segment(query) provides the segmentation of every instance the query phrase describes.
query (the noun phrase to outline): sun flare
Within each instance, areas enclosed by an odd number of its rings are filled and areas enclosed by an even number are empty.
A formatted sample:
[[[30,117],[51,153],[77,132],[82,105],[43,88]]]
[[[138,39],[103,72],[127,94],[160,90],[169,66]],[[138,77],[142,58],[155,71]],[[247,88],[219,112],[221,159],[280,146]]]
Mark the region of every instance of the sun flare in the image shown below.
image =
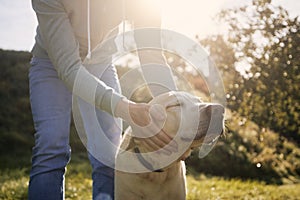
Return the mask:
[[[163,28],[171,29],[172,30],[177,31],[193,38],[195,35],[199,35],[200,37],[204,37],[219,30],[217,23],[213,21],[213,18],[221,8],[224,2],[219,0],[212,0],[208,1],[202,0],[162,0],[161,4],[163,15]]]

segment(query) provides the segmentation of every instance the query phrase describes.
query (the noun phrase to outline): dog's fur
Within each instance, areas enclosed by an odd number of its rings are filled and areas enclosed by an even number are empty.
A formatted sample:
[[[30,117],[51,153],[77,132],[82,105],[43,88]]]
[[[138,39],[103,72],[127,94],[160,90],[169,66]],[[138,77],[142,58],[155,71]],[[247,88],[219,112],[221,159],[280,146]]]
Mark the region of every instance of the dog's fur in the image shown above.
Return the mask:
[[[214,142],[217,137],[223,133],[224,109],[220,104],[203,103],[200,99],[185,92],[169,92],[154,98],[150,103],[150,105],[160,104],[165,109],[167,116],[163,129],[166,133],[175,138],[179,151],[178,153],[173,153],[174,157],[173,161],[168,164],[160,164],[165,160],[171,158],[165,155],[155,153],[151,155],[143,154],[142,158],[136,155],[139,153],[148,153],[147,149],[143,147],[139,141],[133,137],[134,134],[129,127],[124,135],[116,160],[115,187],[115,200],[169,200],[184,200],[186,196],[185,166],[184,161],[190,154],[193,148],[199,147],[203,143],[207,143]],[[141,159],[150,164],[151,169],[144,164]],[[196,130],[192,128],[197,122]],[[200,118],[195,120],[195,116]],[[189,147],[184,147],[186,143]]]

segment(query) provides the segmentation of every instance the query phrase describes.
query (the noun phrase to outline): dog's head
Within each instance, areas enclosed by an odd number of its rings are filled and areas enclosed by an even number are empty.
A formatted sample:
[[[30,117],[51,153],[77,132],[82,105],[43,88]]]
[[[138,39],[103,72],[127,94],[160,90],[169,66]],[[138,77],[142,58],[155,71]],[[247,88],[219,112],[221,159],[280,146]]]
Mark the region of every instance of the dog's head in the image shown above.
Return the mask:
[[[181,159],[185,159],[189,154],[191,149],[198,147],[203,144],[210,144],[214,142],[219,136],[223,134],[224,120],[224,115],[225,109],[221,104],[213,103],[205,103],[199,98],[188,93],[184,92],[169,92],[158,96],[153,99],[149,104],[153,105],[157,104],[163,106],[166,112],[167,118],[162,130],[172,137],[178,135],[180,140],[183,142],[190,142],[189,150],[182,155]]]

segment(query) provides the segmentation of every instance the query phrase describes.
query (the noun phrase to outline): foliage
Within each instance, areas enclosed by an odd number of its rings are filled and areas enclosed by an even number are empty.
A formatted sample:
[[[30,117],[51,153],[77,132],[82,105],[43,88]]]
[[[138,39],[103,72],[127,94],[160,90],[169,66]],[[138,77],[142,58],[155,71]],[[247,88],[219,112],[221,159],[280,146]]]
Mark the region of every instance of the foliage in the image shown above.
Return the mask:
[[[236,9],[223,10],[219,15],[219,19],[226,23],[228,27],[228,33],[223,40],[228,42],[223,43],[221,47],[216,47],[222,39],[205,41],[208,46],[214,51],[210,52],[220,57],[217,61],[220,66],[229,59],[229,68],[220,68],[224,71],[230,74],[234,67],[245,69],[238,78],[236,72],[230,77],[227,89],[228,91],[228,107],[239,112],[239,113],[263,127],[267,127],[290,139],[294,139],[299,145],[300,141],[300,115],[300,95],[299,91],[300,83],[300,60],[299,56],[300,50],[299,46],[300,38],[300,23],[298,18],[291,19],[288,14],[283,8],[273,6],[270,0],[253,0],[251,6],[247,6]],[[222,53],[229,49],[233,49],[230,55]],[[232,55],[237,61],[233,61]]]
[[[202,173],[215,175],[225,177],[238,177],[244,179],[252,179],[261,180],[269,183],[284,184],[300,182],[300,150],[297,146],[286,139],[267,129],[261,128],[254,123],[241,116],[237,113],[227,110],[227,122],[228,132],[226,137],[220,139],[214,148],[205,158],[199,159],[198,156],[198,152],[194,152],[190,158],[188,158],[187,163],[188,168],[191,173]]]

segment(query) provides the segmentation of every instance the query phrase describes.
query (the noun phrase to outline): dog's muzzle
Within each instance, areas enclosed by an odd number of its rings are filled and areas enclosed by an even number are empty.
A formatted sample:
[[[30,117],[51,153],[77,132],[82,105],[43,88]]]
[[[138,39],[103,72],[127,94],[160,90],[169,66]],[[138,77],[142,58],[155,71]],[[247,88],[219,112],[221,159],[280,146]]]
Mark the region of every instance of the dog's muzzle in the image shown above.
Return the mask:
[[[223,134],[224,120],[224,114],[225,110],[223,106],[221,104],[211,103],[200,103],[199,106],[199,119],[197,132],[196,130],[195,133],[185,134],[181,136],[181,139],[185,141],[197,140],[201,140],[204,142],[202,143],[207,143],[207,144],[212,142],[221,135]]]

